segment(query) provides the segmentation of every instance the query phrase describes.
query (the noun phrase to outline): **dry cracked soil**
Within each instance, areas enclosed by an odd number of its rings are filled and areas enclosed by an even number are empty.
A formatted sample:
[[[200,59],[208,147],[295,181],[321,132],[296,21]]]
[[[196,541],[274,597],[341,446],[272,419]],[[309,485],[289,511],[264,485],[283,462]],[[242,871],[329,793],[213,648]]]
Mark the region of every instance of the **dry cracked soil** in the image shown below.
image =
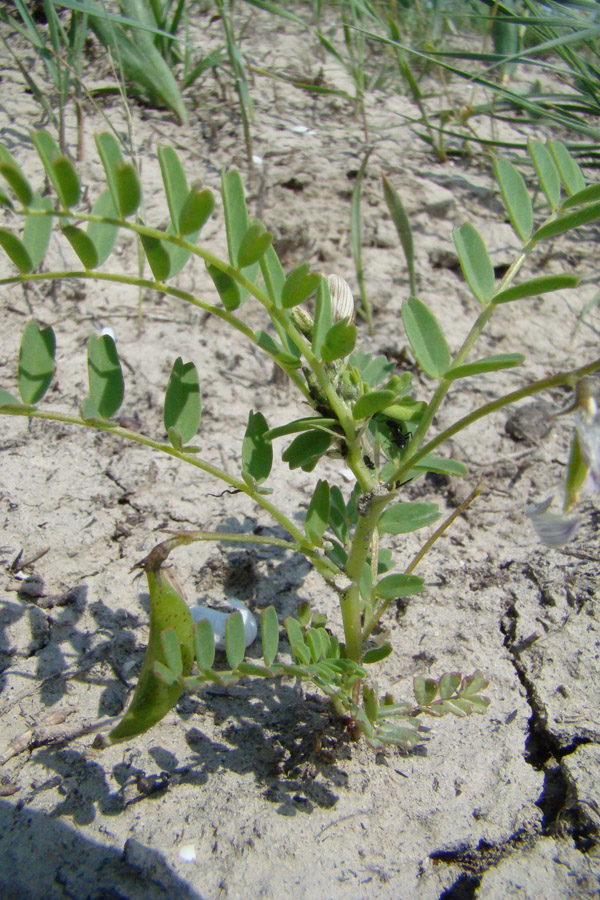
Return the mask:
[[[131,693],[147,639],[148,596],[130,569],[170,529],[201,528],[281,536],[281,529],[244,497],[226,492],[209,475],[105,434],[54,422],[3,417],[0,435],[0,589],[0,892],[4,900],[245,900],[249,898],[480,900],[598,897],[600,691],[597,500],[584,500],[578,537],[562,551],[542,547],[524,514],[525,505],[559,488],[573,428],[568,416],[551,418],[570,398],[559,390],[497,413],[457,436],[449,449],[470,471],[461,481],[427,478],[408,488],[406,497],[436,501],[449,514],[482,477],[482,493],[430,552],[419,568],[427,591],[396,605],[383,623],[395,650],[381,665],[379,685],[409,699],[413,676],[481,669],[489,679],[490,710],[480,717],[431,719],[416,749],[379,752],[351,741],[322,698],[288,680],[204,686],[141,738],[98,752],[83,727],[120,713]],[[207,78],[187,94],[191,124],[179,127],[168,113],[131,100],[129,121],[118,96],[84,104],[81,176],[93,199],[103,184],[92,135],[111,125],[124,135],[130,127],[140,162],[147,220],[159,225],[167,220],[156,147],[174,145],[189,176],[218,192],[221,169],[237,165],[245,181],[250,214],[264,219],[287,271],[306,259],[316,271],[341,274],[357,289],[351,250],[350,198],[367,145],[373,147],[363,183],[363,264],[375,322],[374,337],[359,323],[359,346],[370,353],[386,352],[401,370],[414,366],[399,314],[410,288],[403,253],[384,201],[380,174],[385,173],[405,201],[414,233],[419,296],[433,308],[453,349],[459,347],[478,309],[462,278],[452,242],[452,228],[470,220],[482,233],[500,275],[519,247],[504,214],[488,161],[478,148],[442,163],[405,122],[416,111],[395,84],[366,95],[368,138],[352,104],[336,95],[310,95],[280,80],[254,75],[253,166],[249,165],[238,109],[228,83]],[[57,372],[46,405],[74,414],[86,392],[85,347],[89,334],[112,327],[126,376],[123,416],[148,435],[163,439],[162,396],[175,357],[196,362],[202,382],[203,418],[200,440],[203,457],[236,474],[248,409],[260,410],[275,425],[306,410],[257,349],[198,308],[134,287],[74,278],[1,289],[0,386],[14,392],[20,333],[31,317],[57,332]],[[531,276],[573,270],[583,279],[576,290],[504,306],[482,336],[479,355],[518,351],[527,357],[520,369],[458,381],[434,423],[437,430],[501,393],[597,357],[600,320],[596,307],[575,323],[598,287],[598,227],[548,245],[530,264]],[[245,601],[256,612],[273,603],[282,621],[307,599],[339,628],[336,600],[304,559],[270,547],[197,544],[177,552],[175,566],[189,600],[215,603],[229,595]],[[345,72],[289,24],[254,11],[245,21],[244,52],[256,68],[320,78],[325,85],[353,92]],[[48,124],[24,81],[24,70],[45,77],[30,48],[13,36],[10,43],[23,68],[3,49],[0,94],[1,139],[38,187],[44,180],[28,131]],[[313,475],[288,469],[278,454],[271,482],[284,512],[301,522],[314,485]],[[138,263],[134,238],[122,232],[108,269],[136,275]],[[194,263],[174,279],[179,289],[216,299],[203,266]],[[221,43],[219,22],[198,11],[191,33],[208,49]],[[222,254],[226,244],[219,202],[201,238],[210,251]],[[111,71],[99,50],[87,58],[84,79],[89,88],[103,87]],[[71,268],[75,262],[65,241],[53,237],[45,269]],[[401,565],[413,558],[422,532],[392,538]],[[499,125],[506,141],[548,136],[515,121]],[[316,471],[350,493],[338,461],[325,459]],[[74,106],[67,105],[67,140],[78,143]],[[252,328],[265,327],[261,311],[248,304],[245,319]],[[415,371],[416,397],[429,397],[432,382]],[[523,68],[515,75],[525,87],[534,74]]]

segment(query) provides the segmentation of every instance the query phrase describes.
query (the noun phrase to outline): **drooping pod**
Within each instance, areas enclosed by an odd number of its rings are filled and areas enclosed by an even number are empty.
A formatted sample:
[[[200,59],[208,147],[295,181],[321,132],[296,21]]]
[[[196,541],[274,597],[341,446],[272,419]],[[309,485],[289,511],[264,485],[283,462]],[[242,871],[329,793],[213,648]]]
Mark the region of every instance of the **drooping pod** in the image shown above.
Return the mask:
[[[154,671],[154,662],[167,663],[160,635],[166,629],[174,629],[180,642],[184,678],[191,671],[194,655],[194,623],[187,604],[174,587],[164,570],[145,568],[150,595],[150,629],[148,643],[134,694],[128,708],[120,721],[106,738],[111,744],[135,737],[145,732],[163,718],[176,704],[183,690],[179,682],[169,685],[159,679]]]

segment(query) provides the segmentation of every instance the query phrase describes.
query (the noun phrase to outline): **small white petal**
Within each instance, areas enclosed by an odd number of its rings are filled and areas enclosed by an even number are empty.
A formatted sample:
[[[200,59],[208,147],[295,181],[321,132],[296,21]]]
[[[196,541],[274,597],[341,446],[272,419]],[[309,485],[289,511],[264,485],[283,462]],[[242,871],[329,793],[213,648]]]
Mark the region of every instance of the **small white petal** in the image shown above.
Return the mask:
[[[179,852],[179,856],[182,861],[187,862],[194,862],[196,859],[196,853],[194,845],[186,845],[180,848]]]

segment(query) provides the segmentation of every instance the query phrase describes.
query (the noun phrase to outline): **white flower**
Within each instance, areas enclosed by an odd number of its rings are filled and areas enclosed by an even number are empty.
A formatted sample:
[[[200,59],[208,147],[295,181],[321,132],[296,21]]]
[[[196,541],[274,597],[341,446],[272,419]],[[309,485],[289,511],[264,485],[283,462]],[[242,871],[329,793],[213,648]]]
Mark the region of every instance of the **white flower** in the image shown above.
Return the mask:
[[[348,319],[349,323],[353,323],[355,314],[354,300],[351,289],[345,280],[337,275],[329,275],[327,279],[331,298],[331,306],[333,323],[344,319]]]

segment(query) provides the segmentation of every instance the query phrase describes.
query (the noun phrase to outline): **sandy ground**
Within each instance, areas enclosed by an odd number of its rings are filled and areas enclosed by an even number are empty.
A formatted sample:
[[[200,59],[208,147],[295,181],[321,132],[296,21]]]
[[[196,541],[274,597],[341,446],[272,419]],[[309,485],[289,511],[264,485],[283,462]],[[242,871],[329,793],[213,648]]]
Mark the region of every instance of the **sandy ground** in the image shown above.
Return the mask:
[[[146,642],[148,598],[129,570],[171,527],[282,534],[261,512],[201,473],[105,435],[51,423],[4,418],[0,435],[1,596],[0,615],[0,881],[2,897],[91,900],[259,898],[479,898],[598,897],[599,695],[598,502],[584,502],[579,536],[563,553],[540,546],[523,513],[525,503],[548,495],[563,474],[572,427],[568,418],[548,419],[569,397],[559,390],[530,405],[506,410],[460,435],[451,451],[468,465],[469,475],[448,485],[429,478],[411,487],[406,496],[436,500],[450,512],[483,476],[484,492],[420,567],[427,591],[399,607],[384,621],[396,652],[381,665],[380,684],[409,699],[414,675],[481,668],[490,679],[488,715],[428,721],[427,739],[412,752],[374,753],[335,725],[323,700],[287,680],[276,684],[245,682],[227,690],[211,686],[185,698],[161,724],[138,740],[96,753],[90,735],[52,744],[44,736],[120,713],[132,689]],[[221,167],[237,165],[243,174],[251,213],[266,221],[287,270],[305,259],[318,271],[342,274],[356,288],[350,245],[350,196],[367,142],[350,103],[325,96],[316,100],[280,82],[256,77],[253,153],[263,161],[249,168],[237,109],[208,80],[188,96],[191,126],[181,129],[167,113],[132,104],[132,130],[141,161],[148,222],[161,225],[167,217],[156,152],[158,144],[174,145],[192,178],[218,190]],[[144,433],[162,438],[162,397],[172,362],[179,355],[196,363],[203,383],[202,455],[236,474],[247,412],[259,408],[274,426],[304,412],[298,397],[277,378],[258,351],[199,311],[165,297],[144,294],[140,332],[136,289],[79,280],[1,292],[0,386],[13,391],[20,333],[31,316],[56,329],[57,376],[44,404],[74,413],[86,392],[85,346],[89,333],[114,329],[126,377],[125,416],[137,419]],[[420,296],[433,308],[455,350],[478,311],[458,269],[451,228],[469,220],[483,232],[497,267],[510,261],[516,245],[482,154],[441,164],[403,122],[415,110],[392,87],[366,97],[372,153],[364,183],[364,268],[375,315],[375,337],[360,326],[359,346],[411,365],[399,312],[409,290],[404,258],[383,200],[380,175],[385,172],[404,199],[414,228]],[[436,429],[506,390],[596,357],[600,317],[593,310],[572,337],[577,315],[598,288],[597,228],[553,244],[529,266],[530,275],[573,270],[583,277],[578,290],[503,307],[482,338],[479,354],[522,351],[527,359],[519,370],[458,382],[436,421]],[[282,621],[306,598],[340,625],[334,598],[304,560],[264,547],[241,550],[201,544],[175,554],[176,569],[191,602],[237,596],[256,611],[274,603]],[[323,76],[327,84],[350,89],[343,72],[282,24],[253,13],[245,47],[253,63]],[[0,104],[2,139],[38,186],[43,179],[27,133],[45,122],[13,64],[3,58]],[[314,486],[313,476],[288,470],[277,458],[271,482],[282,508],[300,522]],[[105,127],[101,114],[90,108],[85,115],[85,159],[77,166],[93,198],[103,179],[91,136]],[[21,564],[48,550],[28,569],[42,580],[42,597],[17,594],[11,565],[22,551]],[[215,294],[201,265],[193,264],[176,277],[176,285],[212,300]],[[135,244],[124,232],[107,269],[136,273]],[[219,204],[202,237],[209,250],[224,252],[224,229]],[[66,242],[53,238],[47,268],[74,265]],[[407,563],[423,539],[421,531],[392,544]],[[118,129],[126,127],[122,104],[115,98],[101,108]],[[316,469],[350,493],[334,459]],[[218,25],[203,17],[196,23],[205,40],[219,42]],[[546,133],[503,125],[505,136],[519,141]],[[107,68],[101,58],[85,77],[100,83]],[[417,397],[429,397],[432,382],[417,376]],[[261,312],[247,305],[247,322],[261,328]],[[67,134],[75,147],[75,123],[70,109]]]

